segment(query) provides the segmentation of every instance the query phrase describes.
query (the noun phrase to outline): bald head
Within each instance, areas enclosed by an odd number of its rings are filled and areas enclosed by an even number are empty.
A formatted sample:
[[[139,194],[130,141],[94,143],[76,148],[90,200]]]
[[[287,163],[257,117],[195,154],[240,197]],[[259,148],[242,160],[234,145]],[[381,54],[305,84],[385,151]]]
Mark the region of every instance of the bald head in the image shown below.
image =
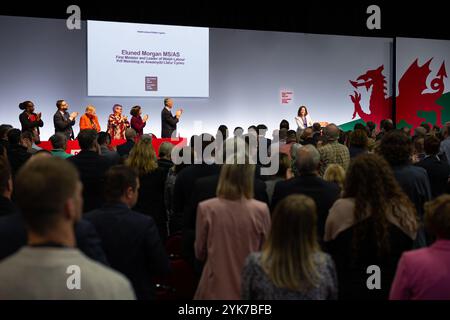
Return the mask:
[[[315,173],[318,169],[320,161],[320,155],[317,149],[312,145],[305,145],[297,150],[296,162],[296,166],[299,173],[302,174]]]
[[[325,134],[329,142],[330,141],[334,141],[339,139],[339,136],[340,132],[338,127],[334,124],[329,124],[325,129]]]

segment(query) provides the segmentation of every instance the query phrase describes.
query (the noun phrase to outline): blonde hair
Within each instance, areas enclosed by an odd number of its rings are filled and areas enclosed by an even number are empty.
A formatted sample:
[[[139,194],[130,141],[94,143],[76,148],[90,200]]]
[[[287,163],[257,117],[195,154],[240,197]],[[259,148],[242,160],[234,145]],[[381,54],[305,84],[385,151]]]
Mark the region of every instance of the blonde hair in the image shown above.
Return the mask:
[[[232,158],[228,158],[225,164],[222,165],[218,185],[216,191],[217,197],[224,198],[230,200],[237,200],[243,197],[247,199],[253,199],[255,164],[249,164],[247,153],[245,155],[245,161],[240,161],[241,159],[239,155],[233,155]],[[244,162],[243,164],[239,164],[240,162]]]
[[[125,162],[126,165],[135,169],[138,171],[139,175],[144,175],[149,173],[153,171],[158,167],[156,154],[152,145],[152,140],[151,136],[147,135],[143,135],[137,143],[132,149],[129,156]]]
[[[90,110],[94,111],[95,113],[96,109],[93,105],[87,105],[85,111],[86,112],[88,112]]]
[[[262,251],[261,261],[263,268],[270,279],[276,287],[299,291],[306,291],[318,286],[321,279],[318,269],[318,264],[325,260],[317,240],[317,221],[316,206],[314,200],[309,197],[302,195],[292,195],[287,197],[278,204],[273,214],[271,230]]]
[[[344,169],[340,165],[336,164],[330,164],[325,171],[323,178],[324,180],[329,182],[333,182],[339,185],[339,186],[342,191],[344,186],[345,176],[346,174]]]

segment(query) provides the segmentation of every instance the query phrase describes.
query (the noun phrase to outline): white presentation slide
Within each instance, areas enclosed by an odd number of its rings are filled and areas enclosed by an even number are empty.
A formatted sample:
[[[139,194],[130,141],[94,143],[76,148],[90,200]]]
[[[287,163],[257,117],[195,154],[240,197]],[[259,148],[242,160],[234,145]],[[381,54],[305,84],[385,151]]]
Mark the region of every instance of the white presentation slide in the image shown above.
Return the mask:
[[[87,63],[88,83],[88,96],[157,97],[209,97],[209,28],[158,25],[93,21],[88,21],[87,41],[88,59]]]

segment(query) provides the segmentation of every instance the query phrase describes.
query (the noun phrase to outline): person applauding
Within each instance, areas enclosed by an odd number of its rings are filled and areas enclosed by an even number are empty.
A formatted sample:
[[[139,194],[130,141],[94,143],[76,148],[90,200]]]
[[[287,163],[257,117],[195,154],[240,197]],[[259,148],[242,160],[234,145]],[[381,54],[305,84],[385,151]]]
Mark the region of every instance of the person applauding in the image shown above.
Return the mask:
[[[112,139],[125,139],[125,133],[126,129],[130,127],[129,121],[128,121],[127,117],[122,114],[122,106],[119,104],[115,104],[113,107],[113,114],[110,115],[108,121],[108,128],[107,132],[111,135]]]
[[[89,104],[86,108],[85,114],[80,118],[80,130],[92,129],[98,131],[96,132],[101,132],[101,128],[99,124],[98,118],[96,114],[96,110],[94,106]]]
[[[19,118],[22,128],[22,132],[28,131],[32,133],[35,138],[39,141],[39,127],[43,127],[44,124],[41,118],[41,113],[34,113],[35,109],[33,101],[26,101],[19,104],[19,108],[24,111],[20,114]]]
[[[131,109],[130,113],[132,116],[130,123],[131,123],[131,128],[132,128],[136,131],[138,139],[139,138],[143,135],[143,129],[146,125],[146,123],[149,118],[147,114],[143,117],[141,117],[142,113],[142,110],[140,106],[136,105]]]

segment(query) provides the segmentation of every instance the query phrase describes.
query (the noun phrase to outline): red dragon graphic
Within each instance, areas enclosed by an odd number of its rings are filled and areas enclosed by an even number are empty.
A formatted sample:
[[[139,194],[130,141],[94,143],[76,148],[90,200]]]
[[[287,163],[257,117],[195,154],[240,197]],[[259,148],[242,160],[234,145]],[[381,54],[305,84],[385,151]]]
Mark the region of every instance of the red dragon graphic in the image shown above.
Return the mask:
[[[416,59],[400,79],[398,88],[399,94],[396,98],[397,119],[397,123],[403,120],[414,129],[426,120],[418,116],[418,111],[435,112],[437,119],[436,125],[442,126],[441,113],[443,108],[435,103],[442,95],[445,89],[444,80],[447,76],[445,66],[445,62],[443,62],[436,76],[431,82],[430,88],[435,92],[429,93],[423,93],[428,89],[427,80],[431,72],[430,65],[432,58],[422,66],[418,66],[418,60]],[[365,122],[371,121],[378,125],[384,119],[388,119],[392,117],[392,97],[387,97],[386,88],[386,79],[383,74],[384,66],[380,66],[378,69],[369,71],[357,78],[356,81],[350,81],[351,85],[356,89],[359,87],[365,86],[367,90],[372,89],[369,107],[370,113],[365,113],[360,104],[361,99],[361,95],[356,91],[350,96],[354,106],[353,120],[357,115]]]

